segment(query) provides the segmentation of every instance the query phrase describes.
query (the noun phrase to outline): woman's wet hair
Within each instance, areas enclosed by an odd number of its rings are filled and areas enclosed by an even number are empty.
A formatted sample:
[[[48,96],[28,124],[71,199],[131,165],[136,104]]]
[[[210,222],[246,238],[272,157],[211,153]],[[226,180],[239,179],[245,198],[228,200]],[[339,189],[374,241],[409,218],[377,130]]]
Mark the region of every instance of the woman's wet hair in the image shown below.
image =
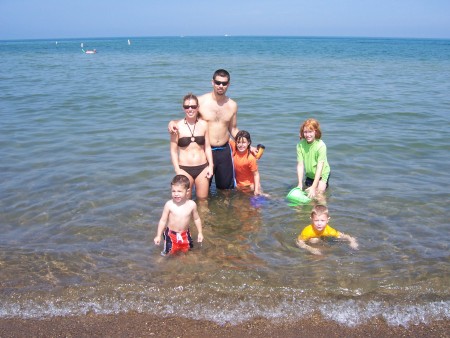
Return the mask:
[[[185,101],[190,100],[188,101],[192,100],[195,101],[198,106],[198,97],[192,93],[188,93],[188,94],[184,96],[182,103],[183,106],[185,102]]]

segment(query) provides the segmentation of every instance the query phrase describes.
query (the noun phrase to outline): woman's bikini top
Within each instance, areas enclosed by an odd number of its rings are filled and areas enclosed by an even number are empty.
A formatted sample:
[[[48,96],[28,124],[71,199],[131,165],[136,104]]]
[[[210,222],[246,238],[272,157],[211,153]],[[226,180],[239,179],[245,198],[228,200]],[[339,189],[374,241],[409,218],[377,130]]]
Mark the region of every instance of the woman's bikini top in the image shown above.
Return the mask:
[[[182,137],[178,139],[178,146],[181,147],[185,147],[189,146],[191,142],[195,142],[199,145],[204,145],[205,143],[205,136],[196,136],[194,137]]]

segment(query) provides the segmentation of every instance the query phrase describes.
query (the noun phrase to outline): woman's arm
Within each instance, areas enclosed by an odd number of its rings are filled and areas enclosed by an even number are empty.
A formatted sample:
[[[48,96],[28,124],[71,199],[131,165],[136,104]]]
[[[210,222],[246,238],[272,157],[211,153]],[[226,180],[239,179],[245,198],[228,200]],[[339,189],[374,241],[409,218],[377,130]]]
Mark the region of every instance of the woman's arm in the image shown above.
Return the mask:
[[[213,160],[211,146],[210,147],[209,132],[207,122],[204,122],[206,130],[205,133],[205,150],[206,158],[208,162],[209,166],[208,167],[207,178],[211,178],[213,174]]]

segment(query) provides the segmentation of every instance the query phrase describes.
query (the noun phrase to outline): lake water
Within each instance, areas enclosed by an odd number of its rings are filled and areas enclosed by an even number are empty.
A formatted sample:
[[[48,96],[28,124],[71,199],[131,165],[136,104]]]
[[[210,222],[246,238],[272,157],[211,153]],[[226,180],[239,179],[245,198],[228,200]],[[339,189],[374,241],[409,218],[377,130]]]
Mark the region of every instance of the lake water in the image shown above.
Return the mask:
[[[258,316],[274,320],[293,320],[317,313],[350,327],[380,317],[390,325],[408,325],[450,318],[449,191],[450,173],[450,40],[271,37],[172,37],[168,38],[130,38],[95,39],[0,41],[0,211],[0,317],[36,318],[97,313],[137,312],[211,320],[220,324],[241,322]],[[211,90],[211,76],[216,68],[225,68],[232,74],[228,94],[239,103],[238,127],[250,131],[254,144],[263,143],[267,148],[259,163],[263,189],[272,197],[258,204],[241,192],[212,190],[207,209],[201,208],[205,241],[186,255],[162,258],[153,240],[165,200],[170,199],[170,181],[174,174],[169,151],[168,120],[182,118],[181,99],[188,91],[199,95]],[[296,146],[300,124],[310,116],[320,120],[332,172],[327,200],[331,215],[330,225],[357,238],[361,249],[355,252],[344,242],[329,242],[319,245],[325,255],[316,257],[295,247],[295,238],[308,223],[312,205],[290,206],[284,197],[296,183]],[[97,48],[98,53],[90,56],[81,52],[81,42],[85,49]]]

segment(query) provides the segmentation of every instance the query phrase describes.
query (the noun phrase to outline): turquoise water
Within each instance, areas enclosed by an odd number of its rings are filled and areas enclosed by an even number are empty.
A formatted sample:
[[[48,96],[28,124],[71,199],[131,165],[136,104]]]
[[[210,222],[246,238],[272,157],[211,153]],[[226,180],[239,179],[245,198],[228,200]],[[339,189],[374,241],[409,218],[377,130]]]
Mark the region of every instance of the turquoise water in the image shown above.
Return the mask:
[[[150,38],[121,39],[0,41],[0,173],[0,316],[34,318],[91,313],[139,312],[212,320],[220,324],[236,323],[257,317],[279,320],[295,320],[315,312],[350,327],[378,317],[395,326],[450,318],[449,202],[450,40],[270,37],[176,37]],[[263,188],[272,197],[256,206],[246,194],[212,190],[207,209],[201,208],[205,241],[186,256],[163,258],[152,242],[165,200],[170,199],[169,182],[174,174],[169,154],[168,120],[182,117],[181,98],[188,92],[201,94],[211,90],[210,78],[217,67],[230,70],[232,78],[228,94],[239,103],[238,126],[251,132],[254,142],[267,146],[259,165]],[[311,205],[289,206],[284,197],[296,183],[296,153],[299,124],[310,116],[321,122],[332,172],[327,196],[332,226],[357,238],[361,250],[353,252],[346,243],[331,242],[320,245],[325,254],[319,258],[298,249],[293,240],[308,222]],[[82,54],[80,44],[86,49],[97,48],[97,55]]]

